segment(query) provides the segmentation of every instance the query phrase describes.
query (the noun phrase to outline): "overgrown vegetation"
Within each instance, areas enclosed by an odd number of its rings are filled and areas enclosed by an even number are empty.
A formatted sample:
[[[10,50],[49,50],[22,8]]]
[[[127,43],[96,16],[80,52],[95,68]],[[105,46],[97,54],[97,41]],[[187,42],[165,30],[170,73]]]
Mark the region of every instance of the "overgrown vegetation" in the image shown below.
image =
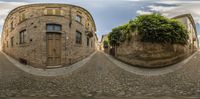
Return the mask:
[[[149,15],[141,15],[136,18],[137,19],[131,20],[130,20],[128,24],[125,24],[121,26],[115,27],[117,28],[112,29],[112,32],[110,32],[108,37],[110,45],[118,45],[122,42],[131,40],[131,33],[138,33],[139,36],[141,36],[141,41],[145,42],[164,43],[171,43],[186,44],[189,37],[186,29],[183,24],[173,19],[169,19],[165,17],[158,14],[151,14]]]
[[[103,41],[103,46],[104,48],[108,48],[109,44],[110,43],[106,40]]]

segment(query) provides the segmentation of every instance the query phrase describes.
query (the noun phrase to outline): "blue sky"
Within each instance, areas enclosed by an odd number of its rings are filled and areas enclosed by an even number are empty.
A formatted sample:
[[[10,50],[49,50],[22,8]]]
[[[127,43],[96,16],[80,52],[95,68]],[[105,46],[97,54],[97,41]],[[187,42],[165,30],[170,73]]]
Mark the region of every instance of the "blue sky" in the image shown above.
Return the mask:
[[[200,26],[197,24],[200,23],[200,1],[194,0],[181,0],[183,1],[177,0],[0,0],[0,12],[1,10],[0,17],[0,33],[2,32],[2,28],[4,20],[10,10],[21,5],[33,3],[64,3],[77,5],[83,7],[89,11],[92,15],[95,21],[97,29],[97,34],[100,40],[102,34],[105,34],[109,32],[115,27],[123,24],[134,18],[139,15],[144,14],[155,12],[163,14],[163,15],[168,17],[172,17],[179,14],[190,13],[192,14],[196,22],[198,31],[200,31]]]

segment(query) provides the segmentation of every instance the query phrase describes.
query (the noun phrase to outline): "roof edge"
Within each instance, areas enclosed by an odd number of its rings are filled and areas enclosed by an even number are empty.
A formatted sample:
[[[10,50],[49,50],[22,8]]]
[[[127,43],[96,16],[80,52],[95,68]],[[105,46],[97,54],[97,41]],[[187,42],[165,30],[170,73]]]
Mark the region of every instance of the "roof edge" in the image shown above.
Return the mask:
[[[11,10],[8,15],[7,15],[4,23],[3,28],[4,29],[5,22],[7,21],[10,15],[14,14],[16,10],[21,9],[32,6],[36,6],[47,5],[55,5],[68,6],[77,7],[81,9],[82,9],[88,13],[92,20],[94,24],[95,30],[96,33],[96,25],[94,20],[90,12],[84,8],[80,6],[71,4],[59,3],[35,3],[33,4],[28,4],[19,6]]]

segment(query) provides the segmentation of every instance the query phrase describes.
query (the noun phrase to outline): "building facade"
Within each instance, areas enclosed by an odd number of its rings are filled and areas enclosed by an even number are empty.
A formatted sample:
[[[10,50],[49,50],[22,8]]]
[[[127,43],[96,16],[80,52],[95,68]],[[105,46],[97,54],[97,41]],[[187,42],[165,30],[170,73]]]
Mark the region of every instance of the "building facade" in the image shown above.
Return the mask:
[[[101,43],[100,50],[104,51],[108,49],[108,44],[106,45],[103,43],[106,41],[108,41],[108,34],[103,34],[105,35],[102,35],[100,43]]]
[[[81,7],[73,5],[65,4],[33,4],[29,5],[26,5],[18,7],[11,11],[8,15],[5,21],[3,29],[2,38],[2,47],[4,52],[9,55],[23,63],[39,68],[50,68],[66,66],[77,62],[83,59],[88,56],[95,51],[95,42],[97,42],[97,39],[95,35],[96,29],[95,23],[91,15],[88,11]]]
[[[189,45],[188,43],[190,49],[192,49],[190,51],[194,52],[195,51],[199,48],[199,44],[197,32],[195,23],[193,18],[191,14],[184,14],[180,15],[172,18],[175,19],[184,24],[188,32],[189,37],[188,41]]]
[[[2,50],[2,46],[1,37],[0,40],[0,52]]]

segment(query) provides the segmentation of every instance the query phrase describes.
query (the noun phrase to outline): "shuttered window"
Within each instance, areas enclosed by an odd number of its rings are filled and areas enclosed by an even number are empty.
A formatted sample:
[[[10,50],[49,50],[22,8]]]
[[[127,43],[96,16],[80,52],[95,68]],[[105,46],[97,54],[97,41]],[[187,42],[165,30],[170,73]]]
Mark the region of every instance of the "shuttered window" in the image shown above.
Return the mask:
[[[47,8],[46,11],[46,15],[61,15],[61,9],[59,8]]]
[[[25,13],[21,13],[19,16],[19,22],[23,22],[22,21],[26,20],[26,18]]]
[[[89,38],[87,36],[87,46],[89,46]]]
[[[78,31],[76,31],[76,44],[82,44],[82,33]]]
[[[53,9],[47,9],[47,15],[53,15]]]
[[[61,10],[59,9],[55,9],[55,15],[61,15]]]
[[[76,21],[81,23],[82,19],[83,18],[79,15],[76,16]]]
[[[10,27],[10,31],[12,31],[14,29],[14,25],[12,20]]]
[[[49,31],[59,31],[59,33],[62,29],[62,26],[59,24],[47,24],[46,26],[46,30]]]
[[[22,30],[19,34],[19,41],[20,39],[19,44],[24,44],[25,43],[26,31],[27,30]]]
[[[14,45],[14,37],[11,37],[11,47],[15,46]]]

